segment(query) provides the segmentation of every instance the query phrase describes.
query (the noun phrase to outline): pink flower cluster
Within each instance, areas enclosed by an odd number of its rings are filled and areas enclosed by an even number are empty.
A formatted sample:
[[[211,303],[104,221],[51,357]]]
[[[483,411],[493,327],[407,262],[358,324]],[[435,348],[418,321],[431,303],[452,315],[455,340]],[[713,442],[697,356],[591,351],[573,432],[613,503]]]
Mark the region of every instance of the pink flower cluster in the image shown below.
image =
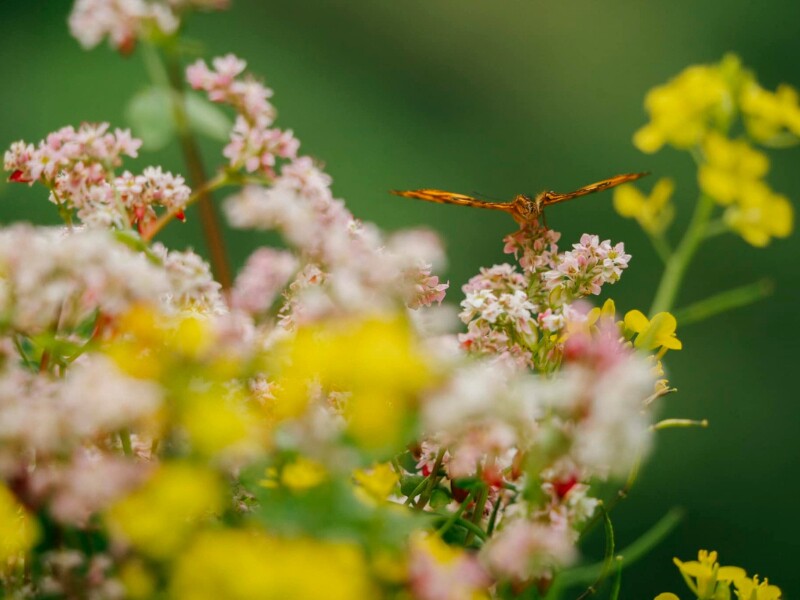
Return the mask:
[[[149,37],[153,31],[166,35],[174,34],[180,26],[180,13],[188,9],[211,9],[220,10],[228,7],[229,0],[77,0],[69,17],[68,22],[71,33],[85,49],[91,48],[96,46],[108,37],[110,45],[124,54],[130,53],[135,47],[138,37]]]
[[[223,155],[229,159],[231,168],[253,172],[260,171],[273,178],[278,159],[295,159],[300,144],[290,131],[283,131],[272,127],[276,114],[268,99],[272,96],[272,91],[250,76],[239,78],[246,68],[246,62],[230,54],[213,59],[211,70],[202,59],[188,67],[186,73],[189,84],[195,89],[205,91],[213,102],[230,104],[238,113],[229,144],[223,149]]]
[[[553,361],[563,348],[554,342],[572,319],[579,318],[571,303],[589,294],[599,294],[603,285],[617,282],[630,259],[622,243],[612,246],[608,240],[600,242],[598,236],[584,235],[571,251],[559,254],[557,244],[560,234],[534,224],[524,226],[517,232],[506,237],[505,251],[518,257],[523,273],[507,263],[483,270],[464,286],[465,298],[462,302],[461,320],[469,327],[467,333],[460,336],[462,346],[472,352],[487,355],[507,355],[520,363],[533,367]]]
[[[600,241],[597,235],[583,234],[579,243],[573,245],[573,250],[560,254],[555,262],[555,267],[544,274],[543,279],[546,286],[552,293],[556,292],[563,302],[589,295],[598,295],[604,283],[614,283],[619,280],[623,269],[627,268],[631,256],[624,251],[624,244],[621,242],[613,246],[608,240]]]
[[[440,259],[442,252],[436,237],[426,232],[404,232],[384,239],[378,230],[355,219],[340,200],[334,199],[330,189],[330,179],[306,156],[285,165],[271,187],[249,186],[225,204],[228,220],[236,227],[278,230],[300,258],[297,274],[286,291],[287,299],[281,312],[282,322],[287,327],[299,322],[316,319],[326,315],[390,309],[401,296],[410,307],[426,306],[442,300],[447,286],[431,273],[432,263]],[[283,280],[284,265],[276,262],[270,271],[262,270],[262,277]]]
[[[10,172],[12,181],[32,184],[38,180],[51,191],[51,201],[66,211],[74,211],[84,224],[102,227],[128,228],[137,224],[141,231],[157,218],[156,206],[180,216],[190,198],[191,192],[181,176],[176,176],[157,167],[147,167],[140,176],[127,171],[115,178],[112,170],[122,165],[122,156],[136,157],[142,142],[132,137],[129,130],[116,129],[112,134],[107,123],[82,125],[76,130],[70,125],[50,134],[36,146],[22,141],[15,142],[5,154],[3,167]]]
[[[170,289],[169,281],[163,269],[154,264],[143,255],[122,245],[107,231],[93,230],[61,230],[18,225],[0,230],[0,270],[4,274],[0,297],[0,311],[5,317],[7,325],[20,334],[35,335],[58,325],[65,328],[76,327],[96,311],[106,315],[118,315],[137,302],[158,303]]]

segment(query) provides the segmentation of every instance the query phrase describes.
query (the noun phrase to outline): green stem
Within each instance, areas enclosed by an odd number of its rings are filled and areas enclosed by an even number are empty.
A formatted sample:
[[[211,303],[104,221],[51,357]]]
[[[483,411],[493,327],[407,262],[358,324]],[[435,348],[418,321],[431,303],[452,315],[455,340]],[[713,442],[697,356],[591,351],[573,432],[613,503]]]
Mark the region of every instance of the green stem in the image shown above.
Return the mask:
[[[454,524],[465,529],[482,541],[486,541],[486,533],[479,527],[470,521],[460,517],[455,520]],[[440,517],[444,519],[449,519],[453,515],[450,515],[434,512],[433,515]]]
[[[688,266],[704,237],[706,230],[714,205],[713,199],[705,194],[701,194],[696,205],[693,216],[681,241],[667,263],[650,310],[650,316],[660,312],[670,311],[673,307]]]
[[[126,428],[119,431],[119,435],[124,455],[129,457],[133,456],[133,452],[132,448],[130,432]]]
[[[707,239],[726,233],[730,232],[731,230],[727,223],[721,218],[712,220],[708,223],[705,234],[705,238]]]
[[[659,234],[647,232],[650,240],[657,254],[665,265],[668,263],[673,251],[663,234],[657,233]]]
[[[753,303],[772,294],[774,287],[773,282],[767,278],[759,281],[714,295],[710,297],[692,304],[676,312],[676,318],[681,326],[701,321],[721,313]]]
[[[208,179],[197,142],[191,130],[185,103],[183,72],[178,56],[166,49],[167,60],[166,67],[156,49],[144,43],[142,47],[144,63],[150,77],[154,84],[170,90],[174,123],[188,172],[188,179],[191,187],[197,191],[199,212],[204,235],[209,252],[211,267],[217,279],[225,290],[232,286],[232,275],[220,225],[220,220],[217,214],[210,194],[206,187]]]
[[[621,568],[626,568],[638,561],[648,553],[672,532],[684,517],[683,509],[673,508],[644,534],[619,553],[622,558]],[[603,571],[607,564],[605,560],[600,562],[562,572],[555,581],[560,589],[575,586],[592,584]]]
[[[405,505],[410,505],[415,497],[427,486],[428,481],[427,479],[423,479],[408,496],[405,502]]]
[[[208,247],[212,269],[224,291],[232,286],[232,274],[218,215],[209,193],[203,191],[208,180],[202,160],[198,144],[190,128],[183,90],[183,71],[180,63],[176,56],[170,56],[168,64],[169,79],[172,91],[173,112],[177,132],[188,170],[189,179],[193,188],[200,191],[198,204],[204,236]]]
[[[437,455],[431,472],[428,478],[426,487],[424,489],[415,508],[422,509],[425,507],[431,496],[439,479],[439,473],[444,457],[446,450],[443,448],[439,450]]]
[[[462,514],[466,507],[472,500],[474,496],[474,491],[473,489],[459,507],[445,522],[436,532],[439,537],[443,536],[456,521],[460,519]]]
[[[671,419],[665,419],[651,426],[652,430],[656,431],[675,428],[687,428],[696,427],[707,428],[709,424],[708,420],[704,419],[702,420],[680,419],[675,418]]]
[[[472,522],[479,530],[483,531],[479,524],[483,517],[483,513],[486,502],[488,498],[488,486],[483,486],[476,502],[472,518]],[[467,536],[464,542],[465,546],[469,546],[473,539],[475,534],[474,530],[470,530],[470,532]]]

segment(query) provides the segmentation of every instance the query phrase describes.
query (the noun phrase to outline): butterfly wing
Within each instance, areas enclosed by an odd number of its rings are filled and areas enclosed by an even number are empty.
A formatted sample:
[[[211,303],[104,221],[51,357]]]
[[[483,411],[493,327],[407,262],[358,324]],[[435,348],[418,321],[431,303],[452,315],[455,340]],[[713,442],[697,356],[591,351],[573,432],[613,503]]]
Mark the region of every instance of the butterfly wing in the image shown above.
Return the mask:
[[[646,172],[622,174],[601,181],[590,184],[572,192],[562,194],[550,191],[541,193],[541,201],[544,206],[561,202],[574,198],[602,191],[629,182],[636,180],[649,174]]]
[[[501,202],[484,201],[470,196],[441,190],[431,189],[420,189],[404,191],[392,190],[390,192],[401,197],[414,198],[442,204],[450,204],[498,210],[514,214],[513,204]]]

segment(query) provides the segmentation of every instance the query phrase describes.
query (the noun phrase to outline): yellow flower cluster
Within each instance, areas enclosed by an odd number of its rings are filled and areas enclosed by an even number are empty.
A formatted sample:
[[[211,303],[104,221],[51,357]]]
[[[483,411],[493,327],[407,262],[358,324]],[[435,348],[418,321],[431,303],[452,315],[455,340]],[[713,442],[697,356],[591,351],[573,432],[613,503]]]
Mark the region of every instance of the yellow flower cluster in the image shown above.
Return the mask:
[[[800,136],[800,104],[797,90],[786,84],[779,85],[775,92],[770,92],[762,87],[752,78],[743,85],[740,95],[740,106],[749,135],[756,141],[769,145],[778,145],[782,136],[789,134],[795,138]]]
[[[112,534],[148,556],[160,560],[169,559],[182,549],[193,532],[206,520],[220,511],[222,506],[223,487],[216,474],[208,468],[180,462],[167,462],[162,464],[144,486],[116,503],[107,512],[106,519]]]
[[[0,572],[12,561],[22,557],[27,551],[31,549],[39,537],[39,529],[36,522],[14,498],[12,494],[4,485],[0,484]]]
[[[702,146],[704,161],[699,168],[698,177],[701,190],[721,205],[730,205],[725,213],[725,221],[749,243],[755,246],[765,246],[774,237],[787,237],[793,229],[793,209],[788,199],[772,191],[764,179],[769,169],[769,160],[765,154],[756,150],[745,140],[730,140],[717,132],[710,132]]]
[[[355,544],[305,539],[278,539],[255,531],[222,529],[206,531],[199,534],[186,551],[181,554],[175,567],[170,589],[172,598],[183,600],[247,600],[255,598],[262,600],[286,600],[292,598],[307,600],[352,600],[378,597],[368,574],[367,562],[361,550]]]
[[[615,192],[613,199],[615,210],[623,217],[635,219],[644,230],[653,235],[661,235],[671,223],[674,217],[674,205],[670,202],[674,189],[674,182],[668,178],[662,178],[657,181],[649,195],[643,194],[636,186],[629,184],[618,187]]]
[[[717,560],[717,553],[713,551],[699,550],[697,561],[681,561],[675,557],[674,562],[678,567],[686,583],[698,600],[731,600],[731,584],[736,590],[736,594],[739,600],[781,600],[781,590],[777,586],[769,584],[768,580],[760,581],[757,575],[751,578],[747,574],[743,568],[732,566],[720,566]],[[677,595],[670,593],[663,593],[656,596],[655,600],[679,600]]]
[[[763,247],[774,238],[787,236],[793,231],[793,208],[785,197],[772,191],[764,179],[769,169],[769,160],[766,154],[757,150],[746,139],[731,139],[730,132],[737,115],[741,115],[744,126],[752,141],[774,147],[798,143],[800,136],[800,95],[788,85],[780,85],[775,93],[762,88],[734,55],[726,55],[719,64],[691,66],[667,83],[651,90],[644,101],[651,120],[634,134],[634,144],[644,153],[652,153],[667,145],[694,152],[700,163],[698,177],[702,192],[726,208],[723,222],[751,245]],[[615,207],[622,216],[636,218],[644,229],[653,235],[660,235],[670,223],[673,213],[669,200],[672,188],[659,182],[648,198],[634,187],[620,188],[615,194]]]
[[[366,449],[396,448],[408,432],[408,426],[416,394],[433,380],[430,367],[416,346],[409,324],[401,317],[375,317],[363,320],[320,324],[301,328],[279,355],[279,364],[275,366],[277,389],[275,394],[274,413],[277,420],[296,417],[304,412],[313,393],[339,393],[343,395],[343,410],[347,423],[347,432],[356,444]]]
[[[651,121],[634,134],[634,145],[644,153],[654,153],[667,144],[680,149],[689,149],[701,143],[710,127],[726,129],[734,114],[735,100],[734,85],[741,68],[738,58],[728,54],[719,65],[696,65],[689,67],[666,84],[652,88],[645,97],[645,106]]]
[[[235,358],[218,351],[215,340],[216,336],[202,316],[191,313],[175,316],[166,316],[147,306],[137,306],[120,318],[116,326],[116,335],[104,349],[120,369],[130,376],[159,382],[165,390],[169,401],[165,409],[150,426],[150,433],[156,440],[164,435],[167,428],[176,427],[188,436],[193,451],[202,456],[213,456],[223,453],[245,453],[268,442],[269,424],[263,411],[259,412],[243,391],[230,386],[231,377],[240,374],[242,367]],[[191,385],[192,380],[203,380],[203,386]]]

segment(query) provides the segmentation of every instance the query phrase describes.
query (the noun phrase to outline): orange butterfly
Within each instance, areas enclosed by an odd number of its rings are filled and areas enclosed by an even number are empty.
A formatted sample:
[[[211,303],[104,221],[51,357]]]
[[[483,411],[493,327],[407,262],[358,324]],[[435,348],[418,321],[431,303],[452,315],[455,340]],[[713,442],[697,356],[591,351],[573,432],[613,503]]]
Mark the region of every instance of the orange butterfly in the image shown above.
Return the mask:
[[[574,198],[601,191],[644,177],[648,173],[643,172],[618,175],[583,187],[575,191],[561,194],[551,191],[541,192],[533,198],[527,195],[517,194],[511,202],[497,202],[480,200],[466,195],[433,189],[424,189],[405,191],[392,190],[391,193],[400,196],[419,199],[437,203],[452,204],[499,210],[509,213],[518,223],[523,224],[535,221],[543,212],[544,207]]]

